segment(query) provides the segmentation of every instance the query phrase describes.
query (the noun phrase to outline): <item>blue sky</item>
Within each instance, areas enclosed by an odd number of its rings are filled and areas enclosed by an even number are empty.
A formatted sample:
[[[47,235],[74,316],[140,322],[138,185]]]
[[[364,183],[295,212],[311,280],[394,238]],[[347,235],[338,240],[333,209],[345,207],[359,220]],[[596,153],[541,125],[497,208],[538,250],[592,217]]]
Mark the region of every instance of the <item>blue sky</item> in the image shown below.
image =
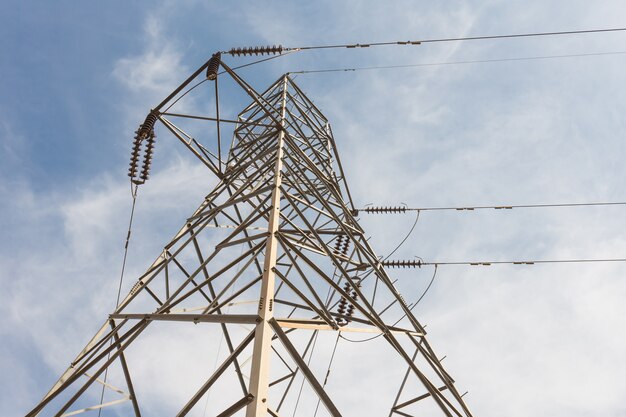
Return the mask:
[[[372,2],[238,2],[234,4],[199,2],[85,2],[1,1],[0,28],[0,224],[4,237],[0,242],[0,311],[5,318],[0,325],[0,415],[20,415],[36,403],[108,314],[114,301],[130,204],[126,172],[133,131],[153,106],[216,50],[279,43],[289,46],[602,28],[626,26],[626,7],[619,1],[524,1],[449,2],[442,4],[402,1],[384,5]],[[626,201],[623,134],[626,97],[623,70],[626,54],[604,56],[441,66],[319,75],[298,75],[295,80],[330,120],[356,204],[419,206]],[[433,288],[416,312],[429,326],[432,342],[457,380],[476,416],[624,415],[626,327],[624,264],[581,266],[492,267],[488,268],[441,267]],[[414,234],[397,254],[399,258],[421,257],[427,260],[625,258],[624,209],[614,207],[461,213],[423,213]],[[626,33],[425,45],[417,47],[299,53],[240,72],[261,91],[287,70],[427,63],[625,51]],[[131,248],[126,290],[213,184],[206,171],[163,133],[155,153],[154,178],[142,187]],[[402,238],[413,217],[362,217],[375,249],[384,255]],[[399,286],[409,297],[420,293],[433,271],[422,270],[399,273]],[[234,94],[223,110],[233,115],[246,103]]]

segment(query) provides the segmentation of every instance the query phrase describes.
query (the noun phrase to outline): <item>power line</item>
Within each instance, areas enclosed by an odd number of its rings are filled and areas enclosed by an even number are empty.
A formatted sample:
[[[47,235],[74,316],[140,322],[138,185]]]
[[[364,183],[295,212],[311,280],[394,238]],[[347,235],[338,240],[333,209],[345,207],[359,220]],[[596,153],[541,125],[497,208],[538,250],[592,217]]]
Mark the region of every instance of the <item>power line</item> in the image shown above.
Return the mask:
[[[422,207],[418,208],[402,206],[389,207],[385,206],[367,206],[361,209],[356,212],[364,212],[370,214],[398,214],[416,211],[470,211],[487,209],[506,210],[510,210],[516,208],[554,208],[577,207],[610,206],[621,206],[626,205],[626,202],[590,202],[588,203],[566,203],[544,204],[505,205],[466,206],[451,206],[429,207]]]
[[[284,50],[306,50],[325,49],[348,48],[365,48],[379,46],[404,45],[418,45],[428,43],[453,42],[458,41],[486,40],[497,39],[523,38],[528,37],[538,37],[566,35],[600,33],[626,31],[626,27],[621,28],[612,28],[568,31],[539,32],[518,34],[495,35],[481,36],[446,38],[438,38],[418,40],[383,42],[347,44],[323,45],[308,46],[296,48],[284,48]]]
[[[453,61],[428,63],[376,66],[345,68],[332,68],[308,70],[292,71],[289,73],[294,74],[332,73],[335,72],[351,72],[390,69],[416,68],[421,67],[457,65],[485,63],[510,62],[532,60],[538,60],[557,59],[581,57],[619,55],[626,54],[626,51],[611,51],[607,52],[587,53],[576,54],[554,55],[541,56],[521,57],[503,58],[479,60]]]
[[[524,265],[547,264],[566,264],[589,263],[599,263],[622,262],[626,262],[626,258],[605,258],[603,259],[562,259],[540,260],[497,261],[451,261],[429,262],[425,262],[420,259],[416,260],[400,260],[382,261],[381,264],[383,267],[394,268],[419,268],[423,266],[441,266],[446,265],[469,266],[473,266],[510,265]]]

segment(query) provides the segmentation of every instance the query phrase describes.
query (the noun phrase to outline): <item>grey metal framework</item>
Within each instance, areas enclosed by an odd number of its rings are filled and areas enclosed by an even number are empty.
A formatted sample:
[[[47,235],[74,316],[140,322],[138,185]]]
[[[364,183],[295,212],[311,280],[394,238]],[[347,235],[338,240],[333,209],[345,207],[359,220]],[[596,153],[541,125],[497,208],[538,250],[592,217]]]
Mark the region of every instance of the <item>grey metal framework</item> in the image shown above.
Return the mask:
[[[332,386],[315,365],[312,352],[317,336],[328,333],[375,339],[384,355],[385,366],[398,366],[395,382],[369,372],[370,364],[357,364],[354,379],[360,374],[374,379],[374,392],[362,392],[363,399],[388,401],[388,416],[438,415],[451,416],[472,416],[465,402],[426,339],[426,333],[398,291],[369,244],[359,224],[328,121],[286,73],[265,91],[260,94],[222,61],[220,79],[225,79],[242,89],[252,100],[235,120],[220,119],[218,107],[214,117],[175,113],[161,110],[209,65],[205,64],[157,108],[150,113],[219,178],[217,184],[133,287],[49,392],[27,416],[45,415],[66,416],[94,410],[111,410],[124,406],[122,415],[141,416],[142,410],[126,352],[150,328],[162,321],[194,323],[221,331],[229,352],[175,414],[180,417],[195,411],[209,390],[227,384],[216,401],[222,404],[217,416],[292,416],[302,395],[312,396],[316,415],[349,416],[356,414],[341,398],[345,387]],[[217,143],[205,146],[173,122],[176,118],[217,127]],[[222,157],[220,126],[233,125],[233,137],[228,154]],[[87,393],[95,387],[119,395],[119,399],[100,403]],[[104,377],[114,366],[123,377],[121,389]],[[301,408],[302,415],[313,416],[313,408]],[[393,395],[382,398],[389,386]],[[368,343],[361,343],[358,349],[367,349]]]

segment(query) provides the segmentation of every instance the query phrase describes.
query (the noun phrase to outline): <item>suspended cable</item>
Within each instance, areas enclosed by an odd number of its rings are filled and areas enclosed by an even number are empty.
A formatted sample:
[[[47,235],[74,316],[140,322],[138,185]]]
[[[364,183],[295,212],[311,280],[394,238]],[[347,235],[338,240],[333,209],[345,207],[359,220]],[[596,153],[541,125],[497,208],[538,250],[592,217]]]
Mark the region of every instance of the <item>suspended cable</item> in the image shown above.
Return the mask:
[[[435,264],[433,274],[429,283],[418,299],[415,302],[408,305],[409,311],[413,311],[413,310],[421,301],[429,291],[434,281],[437,274],[437,270],[438,266]],[[368,342],[382,336],[382,333],[375,336],[363,339],[355,340],[357,339],[352,339],[341,336],[344,340],[354,343]],[[397,325],[404,317],[407,317],[405,312],[400,318],[393,323],[392,327]],[[387,309],[397,302],[395,299],[385,310]]]
[[[367,43],[324,45],[318,45],[293,48],[282,48],[285,50],[306,50],[325,49],[348,48],[365,48],[379,46],[406,45],[418,45],[428,43],[453,42],[460,41],[503,39],[517,38],[538,37],[583,34],[600,33],[626,31],[626,27],[618,28],[594,29],[585,30],[567,31],[538,32],[517,34],[494,35],[446,38],[437,38],[417,40]]]
[[[626,258],[607,258],[599,259],[563,259],[541,260],[529,260],[507,261],[451,261],[429,262],[425,262],[421,260],[399,260],[385,261],[381,262],[383,267],[394,268],[419,268],[423,266],[461,265],[472,266],[481,266],[502,265],[506,264],[513,265],[557,264],[576,263],[599,263],[622,262],[626,262]]]
[[[414,222],[412,226],[402,241],[384,258],[384,262],[385,261],[391,257],[407,240],[411,235],[415,228],[419,220],[420,215],[420,211],[418,210],[417,209],[417,214]]]
[[[207,77],[192,86],[186,90],[170,104],[161,113],[165,113],[179,101],[189,93],[204,83],[210,81]],[[297,50],[295,50],[279,55],[271,56],[267,58],[257,60],[249,63],[234,67],[231,69],[235,70],[251,66],[291,54],[291,53],[298,52]],[[225,73],[225,71],[221,71],[218,75]]]
[[[345,72],[368,71],[372,70],[395,69],[412,68],[436,66],[462,65],[466,64],[489,63],[537,60],[560,59],[566,58],[599,56],[618,55],[626,54],[626,51],[613,51],[609,52],[587,53],[576,54],[556,55],[541,56],[521,57],[504,58],[477,60],[454,61],[426,63],[379,66],[374,66],[347,68],[333,68],[295,71],[290,72],[290,74],[305,74],[322,73]]]
[[[294,411],[293,412],[292,417],[295,417],[299,403],[303,390],[304,385],[306,378],[303,378],[294,407]],[[314,338],[313,343],[307,364],[307,366],[309,366],[312,359],[319,332],[318,330],[314,330]],[[305,355],[306,357],[306,351],[305,353],[304,357]]]
[[[322,389],[326,387],[331,370],[331,368],[335,355],[339,340],[340,339],[341,331],[339,331],[337,335],[328,366],[324,381],[322,387]],[[321,400],[318,396],[318,400],[313,417],[316,417],[319,407]]]
[[[486,209],[507,210],[518,208],[553,208],[576,207],[609,206],[619,206],[626,205],[626,202],[591,202],[587,203],[565,203],[543,204],[506,205],[467,206],[453,206],[425,207],[413,208],[402,206],[389,207],[385,206],[367,206],[356,211],[363,212],[370,214],[397,214],[415,211],[419,212],[424,211],[470,211]]]
[[[120,302],[121,292],[124,276],[130,239],[136,204],[137,195],[139,186],[131,181],[130,184],[131,188],[132,204],[128,228],[124,248],[124,252],[116,300],[115,307],[116,311]],[[104,395],[108,374],[108,366],[104,373],[102,388],[100,399],[100,405],[103,405]],[[98,409],[98,417],[101,416],[102,407]],[[110,352],[109,354],[107,358],[110,358]]]

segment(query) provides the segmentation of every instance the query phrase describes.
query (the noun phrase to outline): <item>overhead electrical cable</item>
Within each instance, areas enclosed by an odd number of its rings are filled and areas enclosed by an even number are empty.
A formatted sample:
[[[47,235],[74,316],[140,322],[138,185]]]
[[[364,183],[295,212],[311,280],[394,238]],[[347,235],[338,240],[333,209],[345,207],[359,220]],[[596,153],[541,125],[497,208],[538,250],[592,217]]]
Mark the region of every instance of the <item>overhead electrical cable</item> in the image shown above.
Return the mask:
[[[170,109],[179,101],[189,93],[210,79],[205,78],[190,87],[186,90],[171,103],[161,112],[164,113]],[[244,68],[258,64],[281,57],[283,57],[297,51],[293,50],[284,54],[272,56],[254,61],[252,62],[234,67],[231,69],[234,70]],[[226,72],[221,70],[220,75]]]
[[[626,202],[589,202],[585,203],[557,203],[535,204],[507,205],[490,205],[468,206],[441,206],[425,207],[387,206],[367,206],[357,210],[369,214],[399,214],[416,211],[418,212],[427,211],[470,211],[488,209],[505,210],[509,210],[517,208],[550,208],[583,207],[606,206],[621,206],[626,205]]]
[[[349,48],[364,48],[380,46],[405,45],[418,45],[428,43],[455,42],[460,41],[486,40],[518,38],[555,36],[583,34],[600,33],[615,32],[626,31],[626,27],[618,28],[592,29],[586,30],[564,31],[538,32],[515,34],[493,35],[444,38],[438,38],[415,40],[365,43],[325,45],[318,45],[293,48],[282,48],[286,51],[293,50],[307,50],[326,49]]]
[[[333,68],[306,70],[292,71],[289,74],[305,74],[324,73],[345,72],[368,71],[375,70],[392,69],[415,68],[421,67],[440,66],[462,65],[467,64],[490,63],[537,60],[560,59],[567,58],[599,56],[620,55],[626,54],[626,51],[611,51],[607,52],[585,53],[574,54],[519,57],[502,58],[478,60],[451,61],[427,63],[405,64],[397,65],[375,66],[344,68]]]
[[[437,273],[437,266],[435,264],[433,274],[430,281],[425,289],[416,301],[413,303],[408,304],[409,311],[413,311],[413,310],[423,299],[430,289],[436,277]],[[363,339],[351,339],[344,336],[339,331],[339,337],[349,342],[358,343],[370,341],[382,336],[382,334]],[[396,326],[402,319],[406,317],[406,312],[400,318],[396,320],[392,326]],[[386,307],[385,311],[397,302],[395,299],[391,304]]]
[[[381,266],[389,268],[419,268],[422,266],[442,266],[446,265],[473,266],[510,265],[524,265],[547,264],[566,264],[589,263],[599,263],[626,262],[626,258],[598,258],[594,259],[558,259],[536,260],[495,261],[448,261],[426,262],[421,260],[402,260],[382,261]]]
[[[128,229],[125,241],[123,258],[120,275],[115,305],[116,311],[119,306],[123,281],[125,272],[125,269],[127,261],[128,251],[131,235],[138,190],[139,186],[130,182],[132,203]],[[102,408],[104,401],[104,396],[108,375],[108,368],[106,368],[104,374],[100,399],[100,408],[98,408],[98,417],[101,417]],[[106,357],[110,359],[110,352]]]

